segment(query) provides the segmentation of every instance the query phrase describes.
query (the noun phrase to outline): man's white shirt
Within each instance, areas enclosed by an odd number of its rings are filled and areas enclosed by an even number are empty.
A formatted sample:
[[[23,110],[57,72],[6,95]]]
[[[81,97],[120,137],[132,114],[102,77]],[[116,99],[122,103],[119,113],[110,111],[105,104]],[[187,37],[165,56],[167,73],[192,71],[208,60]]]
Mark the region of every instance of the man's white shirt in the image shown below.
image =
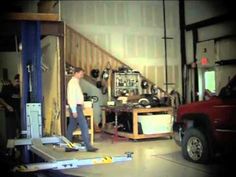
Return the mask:
[[[68,103],[71,109],[72,113],[75,113],[76,111],[77,104],[81,104],[81,106],[84,102],[84,98],[82,90],[80,86],[79,79],[75,78],[77,77],[72,77],[68,83],[67,88],[67,97]]]

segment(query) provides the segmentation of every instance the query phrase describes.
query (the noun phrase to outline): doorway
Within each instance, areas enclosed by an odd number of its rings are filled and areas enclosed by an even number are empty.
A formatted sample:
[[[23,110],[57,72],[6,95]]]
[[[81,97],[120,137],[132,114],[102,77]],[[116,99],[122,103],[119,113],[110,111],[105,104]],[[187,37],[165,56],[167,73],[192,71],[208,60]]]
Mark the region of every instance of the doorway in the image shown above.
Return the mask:
[[[211,95],[215,95],[216,93],[216,77],[215,68],[199,68],[199,77],[198,75],[199,83],[199,100],[203,100],[205,99]]]

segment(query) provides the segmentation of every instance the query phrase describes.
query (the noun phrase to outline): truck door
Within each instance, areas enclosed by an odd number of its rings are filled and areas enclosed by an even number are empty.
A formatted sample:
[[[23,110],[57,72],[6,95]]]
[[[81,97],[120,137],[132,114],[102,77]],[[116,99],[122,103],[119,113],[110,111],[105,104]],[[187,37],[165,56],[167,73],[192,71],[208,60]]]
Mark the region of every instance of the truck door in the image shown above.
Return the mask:
[[[222,124],[220,125],[222,126],[217,129],[218,132],[223,132],[229,134],[235,134],[235,136],[236,136],[236,75],[227,85],[226,87],[222,88],[221,92],[220,92],[219,96],[221,100],[221,104],[216,106],[218,110],[220,110],[219,114],[221,114],[222,120],[220,120]]]

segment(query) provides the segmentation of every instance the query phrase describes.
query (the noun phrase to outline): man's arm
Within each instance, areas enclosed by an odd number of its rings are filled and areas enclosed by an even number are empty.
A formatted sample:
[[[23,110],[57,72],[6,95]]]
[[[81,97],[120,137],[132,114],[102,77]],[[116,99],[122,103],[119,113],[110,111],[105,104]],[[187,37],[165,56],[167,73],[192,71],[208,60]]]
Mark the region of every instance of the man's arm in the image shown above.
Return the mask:
[[[67,97],[68,103],[72,112],[72,113],[76,113],[77,112],[76,109],[77,105],[76,98],[76,85],[75,85],[76,83],[71,81],[68,83],[67,92]]]
[[[13,112],[14,110],[11,106],[6,103],[1,97],[0,99],[0,103],[8,109],[8,111]]]

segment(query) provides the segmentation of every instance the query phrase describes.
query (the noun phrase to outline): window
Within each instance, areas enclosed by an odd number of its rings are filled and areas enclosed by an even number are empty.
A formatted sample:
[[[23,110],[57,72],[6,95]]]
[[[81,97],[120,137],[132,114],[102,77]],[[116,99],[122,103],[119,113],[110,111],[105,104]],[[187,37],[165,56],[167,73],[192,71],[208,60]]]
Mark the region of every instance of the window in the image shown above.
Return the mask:
[[[216,91],[215,76],[215,71],[206,71],[204,74],[205,89],[207,89],[213,93],[217,92]]]

